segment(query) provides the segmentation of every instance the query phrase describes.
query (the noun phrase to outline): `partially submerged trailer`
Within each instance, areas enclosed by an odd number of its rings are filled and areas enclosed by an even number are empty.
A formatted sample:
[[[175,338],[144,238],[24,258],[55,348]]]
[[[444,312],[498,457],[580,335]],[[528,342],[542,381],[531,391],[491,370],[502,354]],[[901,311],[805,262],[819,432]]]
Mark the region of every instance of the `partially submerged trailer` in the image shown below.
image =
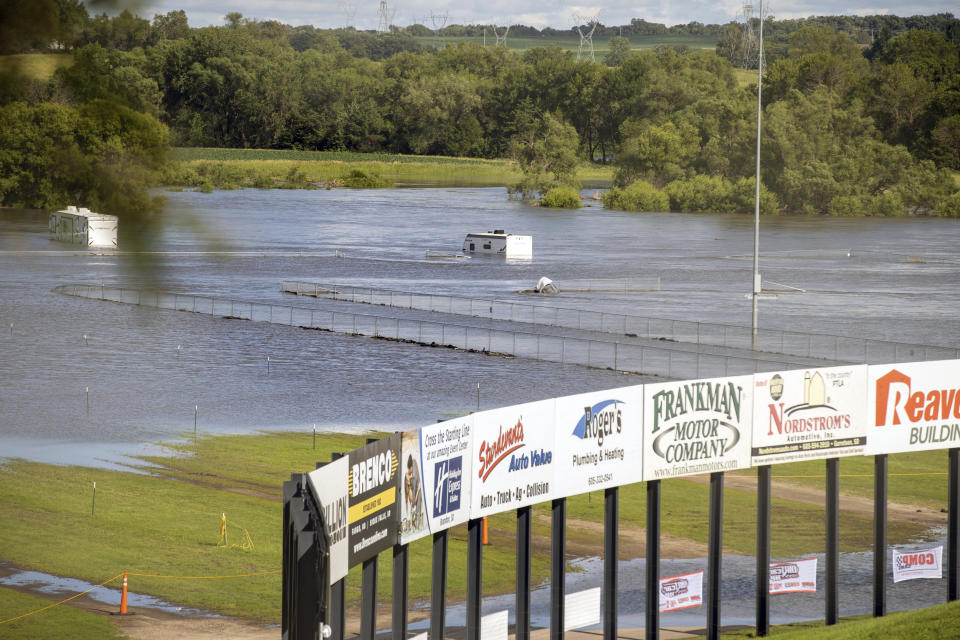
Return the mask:
[[[117,238],[118,218],[112,215],[95,213],[86,208],[79,208],[75,206],[69,206],[63,210],[51,212],[49,222],[49,230],[54,240],[83,245],[92,248],[117,248],[118,244]]]
[[[532,236],[508,234],[499,229],[494,231],[485,233],[468,233],[464,241],[463,252],[468,253],[498,255],[510,258],[532,258]]]

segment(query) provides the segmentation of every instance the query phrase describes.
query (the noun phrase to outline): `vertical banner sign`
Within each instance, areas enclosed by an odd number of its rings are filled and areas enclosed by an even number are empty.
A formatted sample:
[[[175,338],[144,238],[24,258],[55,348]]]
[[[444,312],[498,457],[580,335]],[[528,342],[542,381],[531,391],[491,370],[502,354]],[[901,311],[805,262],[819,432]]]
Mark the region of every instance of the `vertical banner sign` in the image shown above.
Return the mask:
[[[960,360],[870,366],[868,370],[868,407],[870,423],[866,453],[870,455],[960,447]]]
[[[750,452],[753,376],[744,376],[644,385],[644,450],[643,473],[644,481],[745,468],[750,467]]]
[[[867,403],[867,365],[809,370],[796,370],[754,375],[754,401],[751,458],[753,465],[765,465],[809,459],[829,458],[863,454],[868,430]]]
[[[329,535],[330,549],[330,584],[332,585],[347,575],[349,567],[348,560],[348,512],[349,506],[348,483],[349,470],[348,459],[345,455],[307,474],[309,484],[311,491],[323,510]]]
[[[771,562],[769,566],[769,594],[777,594],[803,592],[816,592],[816,581],[817,559],[812,558],[802,560],[782,562]]]
[[[925,578],[942,579],[942,546],[933,549],[909,552],[899,552],[893,549],[893,579],[894,583],[906,580]]]
[[[406,544],[425,536],[429,533],[423,487],[423,477],[421,459],[421,431],[416,429],[402,433],[401,440],[400,472],[401,476],[400,485],[400,544]]]
[[[642,481],[642,456],[643,385],[557,398],[555,407],[556,417],[556,498]]]
[[[428,534],[444,530],[467,521],[470,517],[472,440],[474,417],[471,415],[420,428],[413,437],[411,432],[406,433],[403,440],[401,493],[403,520],[401,528],[401,543],[406,544]],[[419,484],[419,505],[412,503],[408,507],[408,501],[418,499],[411,496],[416,493],[415,484]],[[407,521],[408,510],[411,514],[411,521]],[[415,470],[411,472],[411,459]]]
[[[555,401],[551,399],[473,414],[474,419],[472,484],[470,518],[477,518],[553,499],[555,495],[554,484],[556,463],[554,450],[556,429],[554,409]]]
[[[349,468],[348,554],[350,567],[357,565],[391,547],[396,543],[399,524],[399,506],[398,502],[399,478],[400,434],[394,434],[350,452],[348,456]]]
[[[703,570],[692,573],[662,578],[659,581],[659,612],[665,612],[700,606],[702,605],[702,598]]]

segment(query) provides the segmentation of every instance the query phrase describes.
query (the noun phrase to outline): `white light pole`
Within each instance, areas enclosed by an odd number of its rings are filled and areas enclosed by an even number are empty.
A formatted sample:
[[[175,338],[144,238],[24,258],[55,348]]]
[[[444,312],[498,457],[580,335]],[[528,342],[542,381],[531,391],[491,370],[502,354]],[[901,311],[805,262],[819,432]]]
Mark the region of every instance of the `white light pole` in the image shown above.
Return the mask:
[[[756,166],[755,189],[754,238],[753,277],[752,312],[752,349],[757,350],[758,334],[758,297],[762,289],[759,268],[759,232],[760,198],[760,146],[762,105],[761,100],[763,64],[763,8],[761,0],[760,5],[760,17],[759,40],[757,104]]]

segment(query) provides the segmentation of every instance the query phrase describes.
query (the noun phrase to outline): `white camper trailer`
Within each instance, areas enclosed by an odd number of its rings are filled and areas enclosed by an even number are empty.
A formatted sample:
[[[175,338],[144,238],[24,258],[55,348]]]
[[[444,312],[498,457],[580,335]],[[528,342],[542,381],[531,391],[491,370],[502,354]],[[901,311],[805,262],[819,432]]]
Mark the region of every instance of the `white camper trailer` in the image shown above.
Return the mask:
[[[112,215],[94,213],[85,208],[78,208],[74,206],[68,206],[65,210],[55,211],[50,214],[49,229],[53,239],[74,244],[79,244],[92,248],[117,248],[117,240],[118,218]]]
[[[472,253],[504,256],[508,258],[532,258],[532,236],[508,234],[501,229],[485,233],[468,233],[464,241],[463,248],[463,253]]]

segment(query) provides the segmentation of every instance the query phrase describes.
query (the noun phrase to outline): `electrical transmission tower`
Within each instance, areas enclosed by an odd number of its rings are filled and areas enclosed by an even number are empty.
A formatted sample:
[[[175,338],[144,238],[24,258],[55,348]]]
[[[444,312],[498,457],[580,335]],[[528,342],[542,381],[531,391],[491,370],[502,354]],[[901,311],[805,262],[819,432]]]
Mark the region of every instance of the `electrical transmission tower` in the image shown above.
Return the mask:
[[[580,36],[580,42],[577,55],[577,61],[580,61],[582,57],[589,57],[590,61],[595,61],[592,37],[594,32],[598,24],[599,17],[599,13],[593,16],[585,16],[575,13],[571,18],[571,23]]]
[[[745,70],[751,68],[756,59],[759,46],[756,32],[754,29],[754,9],[751,0],[745,0],[742,6],[743,28],[740,47],[742,55],[742,65]]]
[[[496,25],[492,25],[492,28],[496,37],[496,46],[502,46],[506,47],[506,40],[510,27],[508,24],[504,29],[502,35]]]
[[[389,8],[387,0],[380,0],[379,7],[379,19],[377,31],[378,34],[384,34],[389,32],[392,21],[396,12],[396,8]]]
[[[442,14],[435,14],[431,12],[430,18],[436,38],[436,45],[438,49],[445,47],[445,42],[441,32],[444,28],[448,20],[448,15],[447,11]]]
[[[339,5],[340,10],[344,13],[345,19],[345,27],[355,27],[355,18],[357,11],[357,7],[347,0],[343,0]]]

